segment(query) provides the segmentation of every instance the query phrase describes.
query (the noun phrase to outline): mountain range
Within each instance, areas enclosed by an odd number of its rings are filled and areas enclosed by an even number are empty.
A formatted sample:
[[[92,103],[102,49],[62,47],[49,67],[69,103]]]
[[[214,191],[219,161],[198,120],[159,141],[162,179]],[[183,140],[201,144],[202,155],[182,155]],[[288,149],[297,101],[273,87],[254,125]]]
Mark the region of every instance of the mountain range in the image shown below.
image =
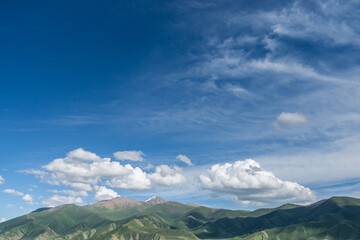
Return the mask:
[[[145,201],[138,201],[124,197],[119,197],[85,206],[79,206],[72,204],[67,204],[52,208],[40,208],[30,213],[10,220],[0,224],[0,240],[32,239],[47,240],[73,239],[78,240],[88,239],[101,240],[133,240],[137,239],[146,240],[226,239],[265,240],[286,240],[290,239],[297,240],[304,239],[311,240],[320,239],[325,240],[360,239],[360,199],[347,197],[335,197],[304,206],[291,204],[286,204],[276,208],[269,208],[252,211],[217,209],[191,204],[184,204],[177,202],[164,200],[157,195]]]

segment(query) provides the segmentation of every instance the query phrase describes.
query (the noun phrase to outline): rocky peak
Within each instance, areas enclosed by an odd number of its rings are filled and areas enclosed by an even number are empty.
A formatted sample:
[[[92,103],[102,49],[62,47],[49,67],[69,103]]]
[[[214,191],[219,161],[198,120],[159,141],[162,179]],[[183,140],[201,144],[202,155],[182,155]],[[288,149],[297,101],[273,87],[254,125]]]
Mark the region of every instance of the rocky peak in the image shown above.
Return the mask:
[[[130,207],[140,206],[144,204],[143,202],[137,201],[129,198],[123,197],[118,197],[108,200],[104,200],[90,206],[95,207],[103,207],[109,209],[127,208]]]
[[[152,197],[145,201],[147,203],[154,205],[166,202],[165,200],[156,195]]]

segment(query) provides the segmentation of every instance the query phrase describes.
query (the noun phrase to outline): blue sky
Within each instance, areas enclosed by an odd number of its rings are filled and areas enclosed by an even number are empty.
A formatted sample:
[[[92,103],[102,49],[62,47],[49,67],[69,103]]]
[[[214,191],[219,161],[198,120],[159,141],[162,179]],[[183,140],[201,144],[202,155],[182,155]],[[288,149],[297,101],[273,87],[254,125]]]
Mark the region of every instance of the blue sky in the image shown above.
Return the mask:
[[[143,200],[157,193],[165,199],[235,209],[251,209],[264,206],[276,206],[287,202],[307,203],[335,195],[360,196],[359,158],[360,154],[360,56],[359,1],[229,1],[137,1],[130,3],[117,1],[8,1],[0,9],[0,153],[0,204],[2,208],[0,219],[9,219],[42,206],[73,202],[82,205],[119,195]]]

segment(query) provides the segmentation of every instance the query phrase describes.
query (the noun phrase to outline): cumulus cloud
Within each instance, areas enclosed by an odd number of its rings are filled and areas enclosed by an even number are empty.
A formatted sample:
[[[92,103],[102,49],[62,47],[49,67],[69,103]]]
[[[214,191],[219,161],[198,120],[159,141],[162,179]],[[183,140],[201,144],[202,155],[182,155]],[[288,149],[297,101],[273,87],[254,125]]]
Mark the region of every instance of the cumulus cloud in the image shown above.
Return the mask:
[[[129,190],[148,190],[153,188],[157,185],[168,186],[185,182],[185,177],[181,174],[181,169],[177,167],[171,168],[165,165],[156,168],[154,173],[148,173],[138,167],[134,167],[129,164],[123,165],[117,161],[113,161],[109,158],[102,158],[93,153],[85,151],[80,148],[68,153],[65,158],[59,158],[54,160],[43,166],[46,171],[33,169],[21,171],[27,174],[33,174],[40,177],[41,180],[49,184],[67,186],[75,189],[78,191],[70,190],[51,190],[52,193],[69,195],[73,197],[80,197],[87,196],[87,192],[91,191],[95,193],[99,191],[97,186],[99,182],[105,182],[107,186]],[[139,155],[141,157],[142,152],[137,152]]]
[[[150,174],[150,177],[153,182],[159,185],[166,186],[170,186],[185,183],[186,181],[185,177],[181,172],[181,168],[175,166],[172,168],[167,165],[159,165],[161,166],[157,166],[154,173]]]
[[[179,155],[175,158],[185,163],[189,166],[192,166],[193,165],[191,161],[187,156],[181,154]]]
[[[307,123],[307,119],[305,115],[298,113],[287,113],[283,112],[278,116],[276,121],[273,124],[273,126],[277,129],[283,129],[289,127],[293,127],[305,125]]]
[[[257,204],[279,202],[288,202],[301,203],[314,201],[316,197],[314,192],[313,192],[308,188],[302,186],[295,182],[285,181],[278,178],[271,172],[262,169],[259,163],[251,159],[247,159],[244,161],[238,161],[234,163],[217,164],[212,166],[207,175],[201,175],[200,179],[203,188],[219,193],[233,194],[233,199],[242,203],[252,202],[252,203]]]
[[[15,189],[6,189],[2,192],[12,195],[17,196],[22,196],[22,199],[28,203],[28,204],[32,204],[33,199],[32,199],[31,195],[22,193],[22,192],[14,190]]]
[[[81,148],[80,148],[72,151],[67,154],[66,158],[64,158],[64,161],[71,161],[69,162],[77,161],[82,162],[80,161],[97,162],[105,160],[95,154],[84,150]]]
[[[3,184],[5,182],[3,177],[1,175],[0,177],[0,184]]]
[[[58,195],[54,195],[49,198],[49,199],[42,201],[42,204],[46,205],[50,207],[52,207],[64,204],[82,204],[83,202],[81,198],[80,197],[66,196]]]
[[[6,221],[6,217],[5,219],[4,217],[0,219],[0,223],[1,223]]]
[[[96,186],[96,190],[94,199],[98,201],[106,200],[114,198],[120,196],[114,190],[107,188],[104,186],[99,186],[101,187]]]
[[[108,186],[119,188],[131,190],[148,190],[152,188],[152,183],[147,173],[146,173],[139,168],[138,167],[134,168],[130,165],[126,165],[124,166],[130,169],[129,174],[118,176],[113,178],[109,181],[107,181]]]
[[[6,189],[2,192],[16,196],[24,196],[24,193],[17,191],[13,189]]]
[[[26,194],[22,197],[23,200],[29,203],[32,203],[33,199],[31,196],[32,195]]]
[[[108,158],[101,158],[92,153],[87,154],[81,149],[80,153],[83,158],[81,158],[76,154],[70,154],[78,151],[76,150],[72,151],[64,158],[56,159],[42,167],[51,173],[44,175],[41,171],[42,176],[45,176],[49,183],[54,182],[58,182],[66,186],[68,186],[85,191],[92,191],[92,185],[96,185],[102,178],[107,179],[123,179],[125,180],[129,178],[135,180],[132,178],[138,176],[142,173],[146,175],[140,168],[133,168],[130,164],[122,165],[118,162],[112,161]],[[128,184],[124,185],[129,186],[125,189],[138,189],[138,187],[132,188]],[[74,155],[76,159],[72,159]]]
[[[143,161],[144,160],[142,156],[144,156],[144,153],[141,151],[118,151],[113,154],[116,159],[119,160],[139,161]]]

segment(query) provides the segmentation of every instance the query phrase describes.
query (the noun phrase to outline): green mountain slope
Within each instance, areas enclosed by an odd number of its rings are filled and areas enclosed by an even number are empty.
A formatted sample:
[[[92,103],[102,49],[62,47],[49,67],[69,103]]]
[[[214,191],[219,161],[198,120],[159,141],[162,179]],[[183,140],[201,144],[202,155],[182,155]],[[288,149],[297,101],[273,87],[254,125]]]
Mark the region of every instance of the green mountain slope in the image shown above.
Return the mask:
[[[360,239],[360,199],[344,197],[335,197],[306,206],[288,204],[272,209],[260,209],[252,212],[215,209],[199,206],[192,206],[174,202],[167,202],[156,204],[150,204],[125,198],[118,198],[83,207],[72,205],[65,205],[49,209],[42,209],[0,224],[0,240],[31,239],[74,239],[78,240],[89,239],[99,240],[132,239],[182,240],[189,239],[212,239],[283,240],[292,239],[296,240],[305,239]]]
[[[192,230],[199,238],[214,238],[244,236],[256,233],[252,237],[264,234],[263,239],[312,239],[324,239],[324,237],[331,239],[360,239],[360,203],[358,199],[348,198],[333,198],[307,206],[303,206],[287,209],[276,209],[267,214],[256,217],[236,218],[232,219],[228,218],[222,218],[214,222],[208,222]]]

